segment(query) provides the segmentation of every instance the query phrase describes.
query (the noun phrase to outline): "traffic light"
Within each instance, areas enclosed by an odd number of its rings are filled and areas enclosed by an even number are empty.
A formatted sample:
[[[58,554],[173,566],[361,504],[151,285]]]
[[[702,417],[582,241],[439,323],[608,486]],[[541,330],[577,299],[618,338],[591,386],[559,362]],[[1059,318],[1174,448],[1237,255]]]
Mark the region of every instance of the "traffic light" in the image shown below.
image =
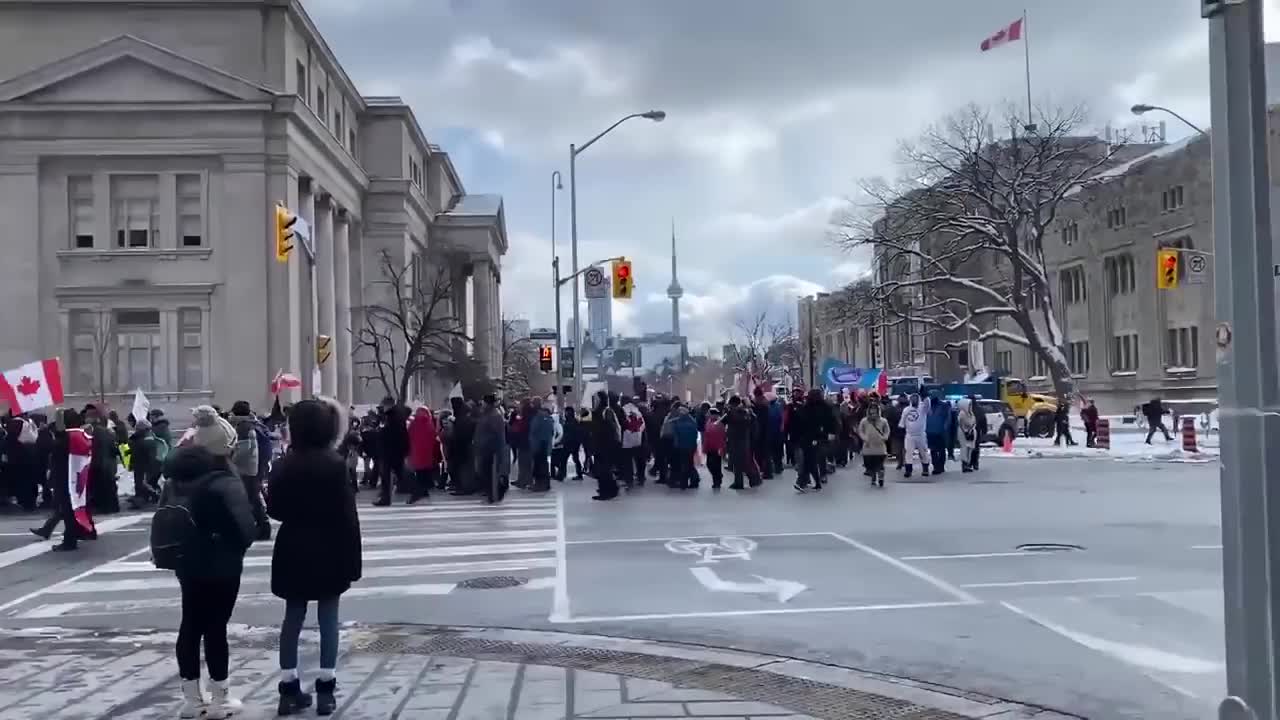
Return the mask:
[[[298,216],[290,211],[284,205],[279,204],[275,205],[275,255],[278,262],[287,264],[290,252],[294,249],[295,234],[294,227],[298,221]]]
[[[1179,280],[1179,270],[1180,256],[1178,250],[1158,250],[1157,259],[1158,272],[1157,277],[1157,288],[1162,289],[1177,289]]]
[[[633,290],[633,281],[631,269],[631,261],[624,259],[612,261],[612,273],[613,277],[612,288],[612,297],[615,299],[631,299]]]
[[[539,362],[540,370],[545,373],[553,371],[553,356],[552,347],[548,345],[542,345],[539,349]]]
[[[319,367],[323,365],[332,357],[332,338],[327,335],[316,335],[316,363]]]

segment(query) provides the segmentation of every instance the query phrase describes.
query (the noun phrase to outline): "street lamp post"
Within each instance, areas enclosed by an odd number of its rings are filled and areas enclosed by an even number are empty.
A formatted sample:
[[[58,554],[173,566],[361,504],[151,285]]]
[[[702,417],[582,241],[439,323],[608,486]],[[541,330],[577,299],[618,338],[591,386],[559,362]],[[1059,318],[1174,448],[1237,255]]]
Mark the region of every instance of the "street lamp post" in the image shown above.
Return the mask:
[[[1166,113],[1177,119],[1201,135],[1207,135],[1207,132],[1178,113],[1168,108],[1160,106],[1140,103],[1132,106],[1130,111],[1135,115],[1140,116],[1148,112],[1154,111],[1158,111]]]
[[[561,286],[559,276],[559,262],[556,245],[556,192],[563,189],[560,170],[554,170],[551,176],[552,183],[551,192],[551,232],[553,289],[555,301],[555,365],[553,371],[553,383],[558,391],[560,386],[562,339],[561,320]],[[558,407],[564,407],[562,393],[556,392]]]
[[[582,335],[578,276],[580,272],[578,256],[578,242],[576,208],[576,157],[617,127],[628,120],[635,118],[644,118],[658,123],[665,119],[666,113],[660,110],[652,110],[642,113],[633,113],[625,116],[580,146],[571,143],[569,150],[569,160],[571,231],[571,256],[573,275],[573,290],[572,294],[574,326],[574,361],[573,394],[580,406],[584,406],[581,357]]]

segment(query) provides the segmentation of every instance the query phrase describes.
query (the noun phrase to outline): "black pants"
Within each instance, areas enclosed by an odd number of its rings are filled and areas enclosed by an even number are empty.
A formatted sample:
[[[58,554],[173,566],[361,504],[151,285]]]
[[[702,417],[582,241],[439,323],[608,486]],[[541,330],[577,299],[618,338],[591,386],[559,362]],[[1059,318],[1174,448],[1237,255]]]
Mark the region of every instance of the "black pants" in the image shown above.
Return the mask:
[[[262,496],[262,480],[256,476],[247,476],[241,478],[246,491],[254,518],[260,537],[270,536],[270,521],[264,506]]]
[[[433,468],[413,470],[413,488],[411,493],[413,497],[424,497],[428,496],[430,491],[435,485],[436,479],[438,476],[438,468]]]
[[[673,448],[670,457],[669,487],[683,489],[694,487],[699,485],[694,464],[694,449]]]
[[[1097,435],[1096,425],[1085,425],[1086,439],[1086,446],[1091,448],[1095,447]]]
[[[598,491],[596,496],[604,498],[616,497],[619,492],[614,466],[620,458],[621,451],[620,447],[615,449],[599,451],[595,456],[593,464],[593,473],[597,480]]]
[[[75,518],[69,499],[65,493],[56,493],[55,498],[56,508],[46,521],[41,528],[44,535],[51,535],[60,521],[64,524],[64,530],[62,545],[69,548],[75,548],[82,534],[81,530]]]
[[[646,479],[645,474],[647,463],[647,450],[643,444],[631,450],[629,461],[633,463],[636,480],[638,485],[643,486]]]
[[[202,642],[210,680],[221,681],[228,679],[229,649],[227,637],[227,624],[234,610],[240,584],[240,578],[212,580],[180,579],[182,618],[177,638],[176,653],[180,677],[186,681],[200,678],[200,650]]]
[[[801,487],[808,487],[811,478],[815,487],[821,487],[823,483],[822,479],[824,474],[822,471],[823,455],[816,441],[797,448],[799,466],[797,475],[797,484]]]
[[[1163,433],[1166,440],[1171,442],[1172,438],[1168,430],[1164,425],[1162,420],[1157,420],[1153,423],[1149,418],[1149,430],[1145,440],[1148,445],[1157,430]]]
[[[767,439],[762,437],[759,441],[753,444],[752,450],[757,469],[761,474],[764,479],[771,479],[773,475],[772,459],[767,444]]]
[[[400,490],[405,485],[404,458],[403,454],[392,453],[384,457],[380,465],[380,478],[381,482],[380,495],[381,499],[389,502],[393,492]],[[393,491],[393,477],[395,489]]]
[[[540,450],[534,451],[528,450],[531,455],[533,486],[539,488],[549,488],[550,478],[551,478],[549,462],[549,455]]]
[[[717,488],[721,487],[723,478],[722,461],[722,455],[717,451],[705,451],[706,465],[712,481],[712,487]]]

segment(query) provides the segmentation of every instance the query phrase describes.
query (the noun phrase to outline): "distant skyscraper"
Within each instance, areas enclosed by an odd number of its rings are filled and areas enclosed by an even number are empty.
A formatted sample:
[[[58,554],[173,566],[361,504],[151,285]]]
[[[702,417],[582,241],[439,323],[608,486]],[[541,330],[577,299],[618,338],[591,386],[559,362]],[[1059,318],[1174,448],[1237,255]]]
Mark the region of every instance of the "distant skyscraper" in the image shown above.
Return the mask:
[[[684,292],[678,281],[677,274],[677,259],[676,240],[673,218],[671,232],[671,282],[667,290],[667,294],[671,301],[671,310],[672,314],[671,329],[672,335],[680,336],[679,310],[679,304]]]

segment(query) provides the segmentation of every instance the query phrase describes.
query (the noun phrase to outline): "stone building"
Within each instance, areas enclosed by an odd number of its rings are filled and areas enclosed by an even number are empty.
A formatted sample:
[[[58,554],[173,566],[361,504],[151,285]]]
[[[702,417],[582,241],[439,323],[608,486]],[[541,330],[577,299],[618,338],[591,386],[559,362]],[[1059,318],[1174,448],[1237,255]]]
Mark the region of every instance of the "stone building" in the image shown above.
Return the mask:
[[[303,397],[318,390],[355,403],[377,401],[383,389],[367,382],[350,329],[362,325],[362,306],[379,301],[380,258],[413,270],[415,280],[434,267],[452,281],[449,309],[472,330],[474,353],[493,376],[499,370],[501,261],[508,243],[501,197],[467,194],[446,152],[428,142],[410,108],[398,98],[361,96],[297,0],[68,0],[0,0],[0,205],[6,218],[6,262],[0,265],[0,301],[10,310],[0,327],[0,366],[8,368],[42,357],[60,355],[71,403],[104,394],[112,406],[121,407],[139,386],[161,407],[185,408],[201,402],[270,404],[268,384],[280,369],[303,378]],[[274,206],[279,201],[298,212],[312,231],[314,255],[299,245],[284,264],[275,261]],[[312,385],[316,337],[331,336],[334,352]],[[418,396],[440,395],[447,378],[424,378],[413,383]]]
[[[821,292],[813,296],[799,298],[797,306],[797,332],[802,380],[808,388],[822,382],[818,376],[824,363],[829,359],[859,367],[884,367],[883,359],[877,355],[878,347],[872,341],[872,326],[857,321],[850,316],[849,308],[838,292],[834,293]]]

